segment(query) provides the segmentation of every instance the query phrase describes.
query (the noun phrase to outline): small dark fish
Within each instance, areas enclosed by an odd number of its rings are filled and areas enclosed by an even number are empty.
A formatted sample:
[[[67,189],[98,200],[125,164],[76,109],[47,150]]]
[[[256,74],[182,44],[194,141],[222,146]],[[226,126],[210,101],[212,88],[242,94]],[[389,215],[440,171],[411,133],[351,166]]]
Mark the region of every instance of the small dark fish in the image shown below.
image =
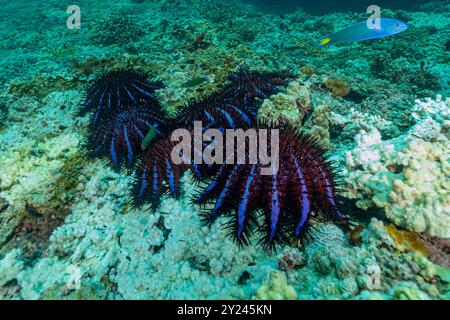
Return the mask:
[[[249,271],[244,271],[241,275],[238,280],[238,284],[241,285],[245,285],[247,281],[253,278],[253,275],[248,272]]]
[[[445,44],[445,51],[450,51],[450,40],[446,42],[448,43]]]
[[[199,78],[194,78],[186,82],[181,86],[184,88],[189,88],[197,86],[205,82],[209,81],[209,78],[207,77],[197,77]]]
[[[25,212],[31,215],[32,216],[37,217],[41,217],[43,216],[41,212],[37,209],[31,205],[26,201],[25,206]]]
[[[144,151],[152,140],[155,138],[157,131],[157,126],[155,125],[153,125],[149,131],[145,136],[141,143],[141,150]]]

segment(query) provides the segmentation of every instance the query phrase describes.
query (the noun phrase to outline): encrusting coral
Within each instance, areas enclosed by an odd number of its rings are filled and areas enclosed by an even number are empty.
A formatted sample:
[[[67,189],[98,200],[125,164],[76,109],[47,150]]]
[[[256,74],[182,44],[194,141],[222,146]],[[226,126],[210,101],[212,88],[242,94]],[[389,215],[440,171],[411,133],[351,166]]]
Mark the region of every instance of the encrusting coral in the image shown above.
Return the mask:
[[[350,93],[350,87],[346,83],[341,80],[332,78],[328,78],[324,83],[325,88],[330,91],[333,97],[344,97]]]
[[[393,240],[394,239],[398,246],[406,249],[414,251],[419,252],[425,256],[427,256],[430,254],[425,244],[419,237],[417,233],[409,231],[398,230],[392,223],[386,227],[386,229]]]
[[[262,285],[256,292],[255,299],[260,300],[293,300],[297,299],[297,294],[294,288],[287,283],[286,276],[282,272],[278,271],[273,271],[269,276],[267,283]]]

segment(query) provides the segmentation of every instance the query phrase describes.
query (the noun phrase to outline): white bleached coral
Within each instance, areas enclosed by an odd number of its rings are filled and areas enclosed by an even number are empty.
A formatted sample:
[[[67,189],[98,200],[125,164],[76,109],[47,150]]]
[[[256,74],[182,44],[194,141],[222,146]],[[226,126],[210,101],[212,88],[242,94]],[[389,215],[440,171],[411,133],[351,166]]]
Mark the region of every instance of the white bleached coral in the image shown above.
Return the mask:
[[[382,133],[392,134],[394,135],[398,132],[398,128],[394,124],[393,122],[385,119],[379,115],[374,114],[370,114],[358,111],[353,108],[351,108],[349,113],[344,116],[338,113],[331,111],[330,114],[330,120],[331,124],[335,125],[342,128],[341,138],[353,138],[355,134],[362,130],[367,131],[371,131],[374,127]]]
[[[357,205],[365,209],[374,206],[384,209],[387,217],[397,225],[418,232],[425,232],[433,236],[450,238],[450,182],[448,176],[450,169],[449,141],[443,134],[432,142],[419,137],[415,134],[425,121],[429,120],[444,122],[448,116],[448,102],[443,102],[438,96],[437,103],[427,99],[420,109],[416,104],[416,110],[421,112],[421,116],[416,118],[420,121],[407,133],[394,139],[382,141],[379,132],[375,129],[371,132],[362,131],[355,137],[356,147],[345,154],[345,169],[343,173],[346,181],[346,193],[351,197],[358,199]]]
[[[435,100],[428,98],[423,101],[421,100],[416,100],[414,106],[412,110],[412,117],[417,121],[429,117],[433,118],[436,121],[441,124],[446,121],[450,120],[450,97],[444,100],[441,95],[437,95]]]
[[[313,78],[303,83],[299,81],[291,81],[285,91],[272,96],[264,101],[260,109],[258,116],[260,120],[278,123],[286,123],[296,128],[303,128],[313,137],[320,141],[323,146],[328,148],[330,145],[329,120],[329,108],[333,105],[333,101],[325,95],[312,90],[312,86],[318,81],[316,77],[311,77]]]
[[[0,288],[6,284],[10,281],[14,279],[18,273],[22,270],[23,266],[23,262],[17,258],[20,256],[20,250],[16,249],[9,252],[5,256],[0,262]]]
[[[249,298],[265,280],[272,269],[275,257],[265,252],[259,247],[248,247],[241,249],[227,236],[220,223],[213,225],[211,230],[202,226],[197,214],[184,198],[179,201],[169,198],[164,199],[159,210],[152,214],[145,210],[126,210],[127,188],[131,178],[115,172],[97,160],[84,169],[80,178],[79,193],[71,213],[66,219],[65,224],[55,230],[52,234],[46,256],[37,260],[34,265],[11,270],[8,279],[16,279],[21,288],[18,297],[29,299],[60,297],[75,298],[175,299],[232,298]],[[21,256],[15,255],[4,259],[1,263],[10,266],[23,266]],[[80,288],[68,288],[72,270],[79,270]],[[244,270],[251,274],[251,280],[238,286],[238,281]],[[184,182],[184,190],[188,193],[193,184],[189,180]],[[248,266],[255,261],[259,261],[259,265]]]

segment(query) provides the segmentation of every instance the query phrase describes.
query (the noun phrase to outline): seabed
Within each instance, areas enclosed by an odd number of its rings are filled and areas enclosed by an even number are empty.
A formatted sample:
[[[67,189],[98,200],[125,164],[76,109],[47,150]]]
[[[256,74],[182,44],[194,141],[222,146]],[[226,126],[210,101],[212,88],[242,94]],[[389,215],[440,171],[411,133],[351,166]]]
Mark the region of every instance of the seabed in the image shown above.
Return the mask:
[[[450,298],[450,177],[450,55],[448,46],[450,26],[449,1],[417,1],[403,8],[382,7],[382,16],[406,21],[410,28],[401,34],[376,40],[318,48],[316,44],[321,37],[367,18],[365,8],[348,10],[337,6],[324,13],[311,6],[258,6],[255,1],[184,0],[180,1],[158,0],[80,1],[80,29],[70,17],[77,13],[55,0],[40,1],[11,1],[3,3],[0,13],[0,248],[0,299],[402,299],[421,300]],[[288,123],[321,141],[342,176],[341,194],[350,204],[345,208],[354,223],[352,230],[344,230],[331,223],[317,223],[311,233],[313,241],[283,246],[269,252],[255,242],[242,247],[226,234],[221,218],[210,227],[204,226],[199,215],[200,208],[189,201],[196,188],[189,173],[182,177],[182,196],[178,200],[165,195],[156,211],[130,206],[129,196],[134,177],[126,170],[115,170],[106,160],[90,157],[84,147],[91,115],[80,115],[87,84],[103,71],[125,68],[142,69],[165,84],[156,94],[167,113],[173,113],[188,102],[220,90],[229,74],[244,64],[254,71],[292,71],[296,76],[278,93],[260,101],[259,118]]]

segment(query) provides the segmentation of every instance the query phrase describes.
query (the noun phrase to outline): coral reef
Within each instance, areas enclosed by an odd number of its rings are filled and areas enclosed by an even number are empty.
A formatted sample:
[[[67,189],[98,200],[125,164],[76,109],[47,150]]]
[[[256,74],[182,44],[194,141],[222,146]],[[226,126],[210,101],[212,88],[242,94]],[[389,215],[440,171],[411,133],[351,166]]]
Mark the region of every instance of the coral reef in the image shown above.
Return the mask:
[[[145,33],[143,29],[132,16],[117,14],[112,16],[106,16],[98,20],[91,28],[89,38],[93,43],[103,45],[111,45],[113,44],[122,45],[138,40]]]
[[[54,208],[35,208],[27,204],[26,204],[25,209],[26,213],[13,232],[13,237],[8,241],[16,247],[20,247],[24,252],[21,257],[31,261],[42,255],[48,245],[49,238],[51,234],[56,228],[64,223],[64,219],[70,212],[70,207]]]
[[[249,18],[239,18],[235,19],[231,22],[232,24],[231,31],[237,34],[242,41],[247,42],[253,42],[258,35],[259,34],[264,31],[263,27],[259,20],[260,19],[254,19],[250,20]]]
[[[225,22],[229,20],[235,16],[235,14],[239,9],[237,4],[235,0],[230,1],[224,0],[207,0],[200,3],[200,8],[199,8],[206,18],[216,23]]]
[[[310,232],[313,239],[306,247],[305,254],[306,265],[296,271],[291,270],[288,274],[289,283],[294,283],[300,299],[322,297],[338,299],[398,299],[404,296],[400,292],[410,292],[406,295],[411,299],[427,299],[441,297],[438,288],[441,284],[436,283],[436,267],[420,254],[413,251],[406,251],[399,253],[391,253],[391,248],[395,250],[402,248],[391,237],[381,221],[372,219],[367,229],[362,232],[360,247],[351,247],[343,232],[334,225],[318,225]]]
[[[408,250],[419,252],[425,256],[427,256],[430,254],[427,248],[425,243],[421,240],[417,234],[413,232],[398,230],[393,224],[389,224],[386,228],[388,232],[391,237],[396,243],[398,247],[403,247]]]
[[[0,102],[0,128],[4,123],[6,119],[8,114],[8,110],[5,104],[1,101]]]
[[[328,78],[324,83],[325,88],[330,91],[333,97],[344,97],[350,93],[350,89],[348,85],[349,84],[347,84],[341,80],[332,78]]]
[[[73,190],[67,180],[78,176],[71,171],[78,161],[68,167],[65,165],[75,158],[79,158],[78,154],[81,137],[74,132],[64,132],[65,127],[74,126],[77,121],[75,111],[80,101],[80,93],[76,91],[67,91],[63,93],[53,93],[44,98],[42,104],[48,107],[45,113],[35,112],[42,105],[34,100],[26,99],[18,101],[12,108],[15,114],[13,118],[9,117],[10,121],[14,121],[3,130],[1,138],[0,166],[9,170],[2,170],[0,176],[0,196],[3,200],[2,211],[0,219],[0,242],[4,244],[13,237],[14,231],[23,219],[26,213],[25,207],[29,206],[49,211],[61,205],[69,205],[71,201],[70,194]],[[41,125],[38,131],[35,127],[36,122]],[[65,174],[71,174],[70,178],[65,178]],[[22,105],[29,107],[27,108],[17,107]]]
[[[315,107],[314,111],[309,119],[305,124],[305,128],[309,127],[309,134],[313,137],[318,141],[320,141],[323,146],[327,148],[330,146],[329,118],[329,106],[326,100],[319,105]]]
[[[303,85],[296,81],[291,81],[285,91],[272,96],[270,99],[265,99],[258,113],[258,117],[261,121],[265,122],[286,123],[294,127],[300,127],[306,115],[312,110],[311,93],[310,84]]]
[[[82,5],[82,29],[65,30],[66,13],[56,2],[11,1],[2,3],[4,19],[0,19],[0,102],[0,299],[242,299],[261,298],[296,299],[450,299],[449,281],[448,140],[450,136],[449,112],[450,78],[448,49],[449,1],[434,1],[396,10],[399,4],[383,7],[383,15],[407,21],[412,31],[380,41],[336,46],[323,49],[314,47],[317,39],[365,18],[365,12],[344,12],[344,6],[361,5],[360,1],[332,7],[302,0],[299,7],[277,4],[284,12],[276,12],[259,1],[239,1],[197,0],[181,1],[149,1],[99,1]],[[355,200],[339,202],[339,208],[355,220],[346,233],[337,226],[312,219],[308,235],[302,242],[294,241],[274,252],[258,246],[242,246],[225,236],[230,231],[223,227],[231,217],[221,216],[207,228],[198,213],[213,208],[216,199],[205,207],[191,203],[190,195],[196,194],[199,179],[194,169],[175,182],[178,198],[170,196],[170,181],[164,161],[167,150],[158,154],[162,181],[158,203],[150,213],[147,206],[135,206],[129,195],[137,185],[127,170],[114,170],[108,163],[84,154],[84,139],[92,134],[93,108],[86,115],[78,113],[83,102],[83,86],[107,70],[139,70],[165,83],[150,90],[162,109],[175,117],[186,113],[187,128],[197,116],[188,110],[207,98],[226,91],[225,101],[246,114],[253,126],[257,110],[259,120],[298,128],[327,145],[327,157],[337,164],[342,177],[339,193]],[[158,145],[168,141],[153,138],[152,129],[144,144],[136,142],[134,155],[157,155]],[[278,70],[299,70],[275,85],[265,76]],[[248,124],[237,112],[219,102],[216,111],[225,109],[239,126]],[[199,105],[198,116],[205,122],[204,106]],[[134,96],[147,99],[131,87],[127,87]],[[119,153],[126,159],[129,153],[123,149]],[[220,117],[223,127],[231,124]],[[124,90],[120,95],[130,102]],[[215,170],[204,170],[209,177]],[[308,14],[320,10],[322,15]],[[206,186],[211,180],[200,180]],[[144,197],[152,204],[150,195]]]
[[[445,129],[438,123],[445,124],[448,120],[448,113],[449,103],[438,97],[436,103],[429,100],[417,103],[413,110],[419,121],[410,131],[392,140],[382,141],[379,132],[375,129],[371,132],[362,131],[355,137],[356,147],[345,154],[345,175],[347,194],[351,197],[358,198],[357,205],[365,209],[374,206],[384,209],[386,216],[397,225],[415,231],[446,238],[450,237],[450,216],[448,211],[449,205],[449,188],[447,176],[449,160],[448,147],[448,138],[431,142],[422,139],[415,134],[417,127],[422,125],[427,119],[431,119],[435,122],[440,133],[445,137]]]
[[[37,74],[30,80],[15,80],[9,84],[9,93],[13,94],[16,98],[33,96],[40,100],[48,95],[51,91],[63,91],[77,88],[79,85],[74,79],[66,78],[59,76],[50,76],[43,74]]]

